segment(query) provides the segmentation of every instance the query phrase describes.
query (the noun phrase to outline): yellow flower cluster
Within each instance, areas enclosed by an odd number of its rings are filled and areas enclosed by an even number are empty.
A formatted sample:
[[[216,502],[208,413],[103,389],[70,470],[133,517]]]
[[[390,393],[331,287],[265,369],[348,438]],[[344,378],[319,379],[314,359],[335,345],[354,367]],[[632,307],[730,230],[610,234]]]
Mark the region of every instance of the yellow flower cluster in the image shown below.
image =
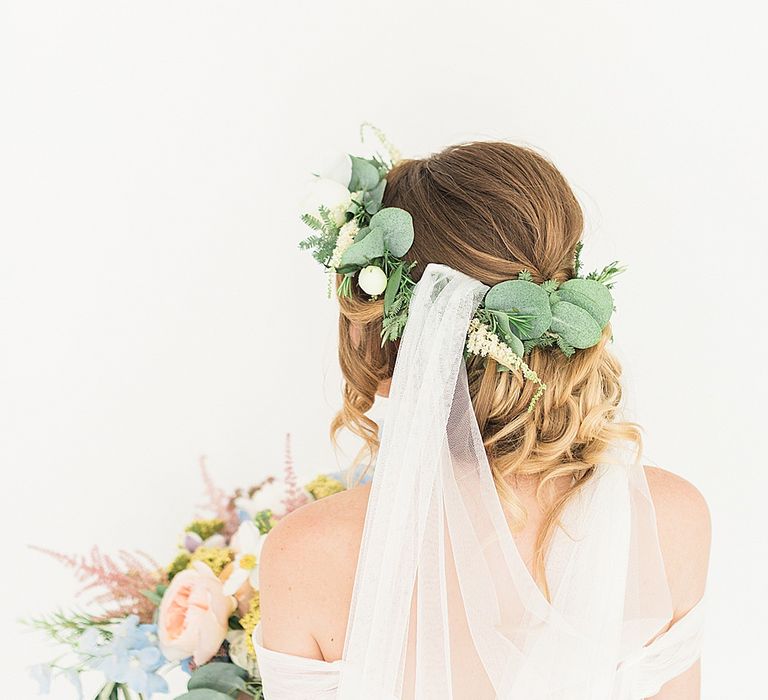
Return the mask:
[[[181,550],[167,568],[168,578],[170,580],[177,574],[189,567],[191,560],[191,556],[189,552],[185,550]]]
[[[249,655],[253,657],[256,656],[252,638],[253,631],[260,620],[260,601],[259,592],[255,591],[249,605],[248,611],[240,620],[240,624],[245,631],[246,635],[246,642]]]
[[[470,322],[466,348],[470,354],[490,358],[512,371],[520,370],[525,379],[532,381],[539,385],[537,390],[529,403],[528,412],[532,411],[535,405],[546,389],[545,385],[534,371],[530,369],[520,356],[516,353],[483,323],[476,317]]]
[[[320,475],[305,486],[306,490],[317,500],[321,499],[339,492],[345,490],[344,486],[341,482],[326,475]]]
[[[185,529],[186,532],[192,532],[198,535],[203,541],[214,535],[220,533],[223,529],[225,524],[223,520],[216,518],[212,519],[200,519],[192,521]]]
[[[200,561],[208,565],[216,576],[220,575],[223,569],[234,560],[234,551],[226,547],[222,548],[199,546],[190,557],[190,564],[195,561]]]

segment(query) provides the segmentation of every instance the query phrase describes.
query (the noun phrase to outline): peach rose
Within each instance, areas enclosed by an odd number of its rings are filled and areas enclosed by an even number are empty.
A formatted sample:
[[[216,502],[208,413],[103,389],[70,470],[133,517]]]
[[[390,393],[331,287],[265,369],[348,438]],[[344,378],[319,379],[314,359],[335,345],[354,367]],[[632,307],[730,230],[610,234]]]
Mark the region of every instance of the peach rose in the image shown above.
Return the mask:
[[[158,622],[158,633],[160,649],[168,660],[175,661],[192,656],[196,665],[204,664],[214,656],[220,647],[228,631],[228,620],[235,608],[235,599],[223,593],[223,585],[208,566],[201,562],[194,562],[191,567],[175,575],[161,601]]]

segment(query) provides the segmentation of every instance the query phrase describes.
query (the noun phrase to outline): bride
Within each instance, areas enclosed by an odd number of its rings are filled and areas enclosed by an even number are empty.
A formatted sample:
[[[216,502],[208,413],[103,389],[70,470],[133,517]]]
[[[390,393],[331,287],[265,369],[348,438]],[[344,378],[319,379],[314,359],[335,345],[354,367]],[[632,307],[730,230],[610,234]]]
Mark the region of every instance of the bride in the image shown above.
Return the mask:
[[[315,233],[304,243],[332,273],[340,302],[339,357],[344,379],[343,406],[333,422],[332,435],[345,427],[363,439],[373,480],[301,508],[279,522],[265,542],[260,565],[261,621],[253,634],[266,700],[439,698],[687,700],[699,697],[703,601],[710,543],[709,511],[700,493],[680,476],[644,463],[639,428],[620,419],[620,366],[610,351],[615,263],[588,275],[581,275],[582,210],[561,173],[536,151],[506,143],[480,142],[454,146],[422,160],[401,160],[396,152],[368,159],[352,157],[349,184],[320,181],[325,203],[303,217]],[[390,397],[382,430],[367,414],[377,396]]]

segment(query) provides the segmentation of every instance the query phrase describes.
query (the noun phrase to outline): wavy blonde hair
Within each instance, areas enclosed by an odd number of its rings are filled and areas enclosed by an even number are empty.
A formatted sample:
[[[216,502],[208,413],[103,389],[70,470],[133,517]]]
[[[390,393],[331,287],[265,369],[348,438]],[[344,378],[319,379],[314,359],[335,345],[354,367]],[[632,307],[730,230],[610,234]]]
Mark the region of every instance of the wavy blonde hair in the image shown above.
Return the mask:
[[[414,217],[415,241],[406,259],[417,262],[412,274],[417,280],[428,263],[444,263],[491,286],[529,270],[535,283],[551,279],[562,282],[574,276],[574,252],[583,230],[583,212],[565,178],[549,160],[531,149],[503,142],[475,142],[452,146],[428,158],[400,161],[388,175],[383,205],[404,208]],[[535,348],[526,362],[549,387],[530,414],[526,409],[536,387],[517,373],[497,371],[496,362],[472,356],[467,362],[469,386],[474,408],[499,496],[514,527],[522,528],[528,516],[513,486],[518,476],[535,479],[537,500],[545,515],[535,546],[534,575],[549,597],[544,567],[546,551],[564,506],[588,480],[610,444],[617,439],[627,440],[641,450],[640,427],[617,418],[622,395],[620,365],[606,346],[612,334],[608,324],[597,346],[576,352],[570,359],[553,348]],[[344,379],[343,406],[330,425],[333,442],[344,427],[363,439],[364,445],[355,462],[366,457],[369,468],[378,452],[378,425],[367,415],[381,383],[392,377],[397,349],[396,343],[380,344],[383,301],[367,299],[353,283],[353,296],[340,299],[339,358]],[[555,490],[555,483],[567,485]]]

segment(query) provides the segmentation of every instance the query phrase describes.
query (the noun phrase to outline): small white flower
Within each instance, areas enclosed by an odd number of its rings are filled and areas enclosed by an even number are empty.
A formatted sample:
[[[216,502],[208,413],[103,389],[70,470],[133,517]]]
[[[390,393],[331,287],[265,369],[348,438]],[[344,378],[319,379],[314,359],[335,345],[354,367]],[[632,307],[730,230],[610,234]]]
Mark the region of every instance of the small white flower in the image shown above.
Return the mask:
[[[281,484],[276,480],[264,485],[250,497],[246,496],[239,497],[235,499],[235,505],[237,509],[246,513],[251,520],[259,513],[268,509],[272,511],[275,516],[282,516],[282,509],[281,500],[284,496],[284,490]]]
[[[372,296],[377,296],[381,294],[385,291],[387,284],[387,276],[382,268],[374,265],[369,265],[358,272],[358,283],[363,291]]]
[[[234,563],[233,571],[224,583],[223,589],[224,595],[234,595],[247,580],[254,591],[258,589],[259,558],[266,535],[262,535],[254,523],[245,520],[230,541],[230,545],[237,553]]]
[[[329,210],[331,219],[339,226],[345,223],[346,217],[346,212],[351,203],[351,192],[343,185],[328,178],[316,178],[312,184],[309,192],[302,204],[301,213],[306,213],[320,219],[319,209],[324,206]]]

